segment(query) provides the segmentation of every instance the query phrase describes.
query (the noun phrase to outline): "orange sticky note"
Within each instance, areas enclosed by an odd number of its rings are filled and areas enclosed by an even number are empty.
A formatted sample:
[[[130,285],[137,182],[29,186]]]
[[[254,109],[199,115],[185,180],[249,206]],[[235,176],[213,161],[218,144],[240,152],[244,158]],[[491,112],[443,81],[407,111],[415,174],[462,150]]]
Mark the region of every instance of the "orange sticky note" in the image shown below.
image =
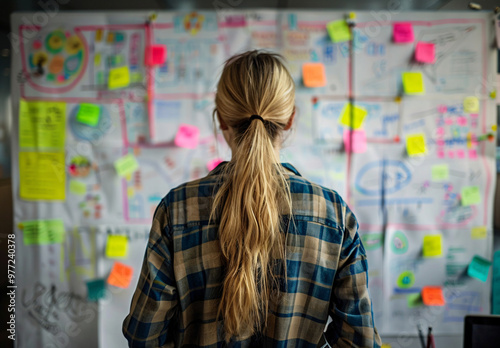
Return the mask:
[[[115,262],[108,278],[107,281],[108,284],[121,288],[127,288],[130,284],[132,278],[133,272],[133,268],[124,264],[119,262]]]
[[[422,289],[421,293],[423,302],[426,306],[443,306],[445,305],[445,301],[443,293],[442,288],[438,286],[424,286]]]
[[[303,80],[304,86],[311,88],[318,87],[322,87],[326,86],[326,77],[324,65],[321,63],[304,63],[302,66],[302,70]]]

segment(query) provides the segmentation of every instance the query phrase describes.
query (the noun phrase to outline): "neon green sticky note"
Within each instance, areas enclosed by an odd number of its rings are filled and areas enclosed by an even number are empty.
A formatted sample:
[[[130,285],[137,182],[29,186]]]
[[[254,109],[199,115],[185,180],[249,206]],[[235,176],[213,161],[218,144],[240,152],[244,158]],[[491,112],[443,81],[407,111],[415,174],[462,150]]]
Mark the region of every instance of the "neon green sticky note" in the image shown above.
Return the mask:
[[[341,112],[341,116],[339,120],[339,123],[344,126],[350,127],[354,129],[357,129],[361,127],[365,118],[367,114],[367,110],[365,108],[357,106],[352,107],[351,103],[346,103],[343,108]],[[352,126],[351,123],[351,107],[353,112],[352,119]]]
[[[108,88],[110,89],[114,89],[126,87],[129,85],[130,81],[130,75],[129,70],[127,66],[123,66],[125,67],[122,67],[110,69],[109,73],[108,82]]]
[[[423,305],[423,303],[422,298],[420,293],[413,293],[407,295],[407,304],[408,308],[414,308]]]
[[[128,154],[115,161],[114,165],[117,172],[119,176],[124,177],[130,175],[134,172],[139,168],[138,162],[133,154]]]
[[[326,27],[329,35],[332,41],[336,43],[340,42],[349,41],[353,38],[352,37],[349,26],[348,25],[345,20],[339,20],[335,21],[332,21],[328,23]]]
[[[19,226],[23,232],[23,240],[26,246],[27,245],[54,244],[58,243],[62,243],[64,240],[65,233],[63,221],[60,219],[53,219],[49,220],[37,220],[23,221]]]
[[[474,239],[482,239],[486,238],[487,234],[487,227],[485,226],[476,226],[478,227],[473,227],[471,230],[471,238]]]
[[[19,152],[19,164],[20,198],[27,200],[65,200],[66,178],[65,153],[61,152],[51,153],[39,152]]]
[[[437,234],[435,235],[428,235],[424,236],[423,241],[423,256],[426,257],[441,257],[442,255],[442,239],[441,235]]]
[[[478,113],[479,111],[479,101],[477,97],[473,96],[469,96],[465,98],[464,99],[463,104],[464,112],[469,113]]]
[[[461,191],[461,198],[462,206],[468,206],[478,204],[481,202],[481,196],[480,191],[478,186],[466,186],[468,187],[463,187]]]
[[[406,146],[407,152],[410,157],[422,155],[426,154],[427,150],[426,149],[426,144],[425,135],[422,133],[417,133],[419,134],[410,135],[406,137]]]
[[[109,235],[107,240],[106,249],[106,258],[126,258],[128,255],[128,238],[125,236]]]
[[[403,72],[402,74],[402,78],[404,90],[406,94],[421,94],[425,93],[425,89],[423,79],[422,73],[420,72]]]
[[[475,255],[472,260],[468,267],[468,268],[467,272],[470,277],[477,279],[483,282],[486,282],[491,264],[491,261],[485,259],[477,255]]]
[[[432,180],[434,181],[438,181],[447,180],[449,176],[449,168],[447,164],[441,164],[439,165],[433,165],[431,170],[432,174]]]
[[[84,183],[80,181],[76,180],[70,180],[69,187],[70,192],[77,195],[82,195],[86,194],[87,190],[87,185]]]
[[[95,127],[98,124],[100,116],[100,106],[98,105],[90,104],[86,103],[82,103],[79,105],[79,109],[76,118],[77,121],[84,124]]]

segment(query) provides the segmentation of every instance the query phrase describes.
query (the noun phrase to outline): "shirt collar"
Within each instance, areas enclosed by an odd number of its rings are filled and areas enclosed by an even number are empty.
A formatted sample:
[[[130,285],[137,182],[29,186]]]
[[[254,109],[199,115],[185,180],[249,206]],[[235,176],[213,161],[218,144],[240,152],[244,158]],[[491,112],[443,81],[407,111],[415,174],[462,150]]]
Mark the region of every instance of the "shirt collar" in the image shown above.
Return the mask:
[[[284,163],[280,163],[280,165],[289,171],[296,175],[301,176],[301,175],[296,168],[289,163],[285,162]],[[224,167],[224,166],[229,162],[225,161],[223,162],[222,162],[208,174],[211,175],[215,175],[220,174],[220,173]]]

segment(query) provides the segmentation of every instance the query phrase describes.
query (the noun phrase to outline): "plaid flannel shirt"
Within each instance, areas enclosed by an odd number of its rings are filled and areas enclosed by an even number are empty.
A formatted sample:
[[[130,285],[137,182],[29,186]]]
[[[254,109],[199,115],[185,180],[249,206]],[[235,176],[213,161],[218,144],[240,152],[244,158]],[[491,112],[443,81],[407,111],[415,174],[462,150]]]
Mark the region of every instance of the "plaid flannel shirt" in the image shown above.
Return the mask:
[[[123,332],[131,347],[374,347],[380,347],[380,338],[374,326],[372,305],[367,286],[368,282],[366,254],[357,231],[358,225],[354,215],[336,192],[313,183],[301,177],[294,167],[286,163],[280,165],[288,170],[287,176],[292,194],[293,223],[288,224],[286,263],[287,279],[281,300],[271,304],[265,332],[241,341],[234,339],[227,345],[223,343],[221,324],[216,318],[224,274],[216,224],[209,222],[211,203],[219,184],[223,162],[204,178],[183,184],[169,192],[159,205],[155,213],[139,281],[132,300],[130,312],[123,324]],[[331,321],[325,330],[329,316]]]

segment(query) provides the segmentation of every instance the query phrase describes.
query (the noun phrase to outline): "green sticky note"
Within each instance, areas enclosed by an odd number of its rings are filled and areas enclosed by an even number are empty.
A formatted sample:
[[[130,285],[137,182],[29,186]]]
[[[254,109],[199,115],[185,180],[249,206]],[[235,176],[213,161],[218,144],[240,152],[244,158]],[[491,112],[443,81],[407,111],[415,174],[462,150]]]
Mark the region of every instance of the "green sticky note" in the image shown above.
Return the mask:
[[[128,154],[115,161],[114,165],[118,175],[123,177],[127,176],[131,174],[137,170],[139,166],[137,161],[134,155],[132,154]]]
[[[26,245],[55,244],[64,242],[65,231],[63,221],[60,219],[52,219],[50,220],[37,220],[25,221],[19,224],[20,229],[22,229],[23,233],[23,240]]]
[[[449,168],[447,164],[441,164],[439,165],[433,165],[431,170],[432,174],[432,180],[434,181],[438,181],[447,180],[449,177]]]
[[[481,202],[481,196],[480,191],[478,186],[466,186],[468,187],[463,187],[461,191],[461,201],[463,206],[468,206],[478,204]]]
[[[420,293],[413,293],[408,295],[407,296],[407,304],[408,308],[414,308],[423,305],[423,303],[422,298]]]
[[[420,72],[403,72],[402,74],[402,78],[404,90],[406,94],[421,94],[425,93],[425,89],[423,79],[422,73]]]
[[[87,190],[87,185],[84,183],[80,181],[76,180],[70,180],[69,189],[71,193],[78,195],[82,195],[86,194]]]
[[[495,252],[493,262],[493,266],[492,287],[492,314],[500,315],[500,250]]]
[[[130,81],[130,75],[129,70],[127,66],[123,66],[125,67],[113,68],[115,69],[110,69],[108,79],[108,88],[110,89],[114,89],[126,87],[129,85]]]
[[[422,132],[418,134],[410,135],[406,137],[406,144],[407,152],[410,157],[423,155],[427,153],[425,136]]]
[[[341,116],[339,120],[339,123],[344,126],[350,127],[353,129],[359,129],[362,125],[365,118],[367,114],[367,110],[365,108],[356,106],[353,107],[351,103],[346,103],[343,108],[341,112]],[[352,113],[352,125],[351,122],[351,111]],[[352,107],[352,112],[351,110]]]
[[[86,103],[82,103],[79,105],[79,109],[76,118],[77,121],[84,124],[95,127],[98,124],[100,116],[100,106],[98,105],[90,104]]]
[[[424,236],[423,241],[423,256],[427,258],[428,257],[441,257],[442,255],[442,239],[441,235],[437,234],[435,235],[428,235]]]
[[[97,301],[100,299],[104,298],[106,294],[106,289],[105,280],[103,279],[97,279],[95,280],[91,280],[86,282],[88,293],[87,297],[89,301]]]
[[[328,33],[332,41],[336,43],[341,42],[349,41],[353,38],[352,37],[349,26],[348,25],[345,20],[340,20],[336,21],[333,21],[329,22],[326,26]]]
[[[468,267],[468,268],[467,272],[470,277],[477,279],[483,282],[486,282],[491,264],[491,262],[477,255],[475,255],[472,260]]]

